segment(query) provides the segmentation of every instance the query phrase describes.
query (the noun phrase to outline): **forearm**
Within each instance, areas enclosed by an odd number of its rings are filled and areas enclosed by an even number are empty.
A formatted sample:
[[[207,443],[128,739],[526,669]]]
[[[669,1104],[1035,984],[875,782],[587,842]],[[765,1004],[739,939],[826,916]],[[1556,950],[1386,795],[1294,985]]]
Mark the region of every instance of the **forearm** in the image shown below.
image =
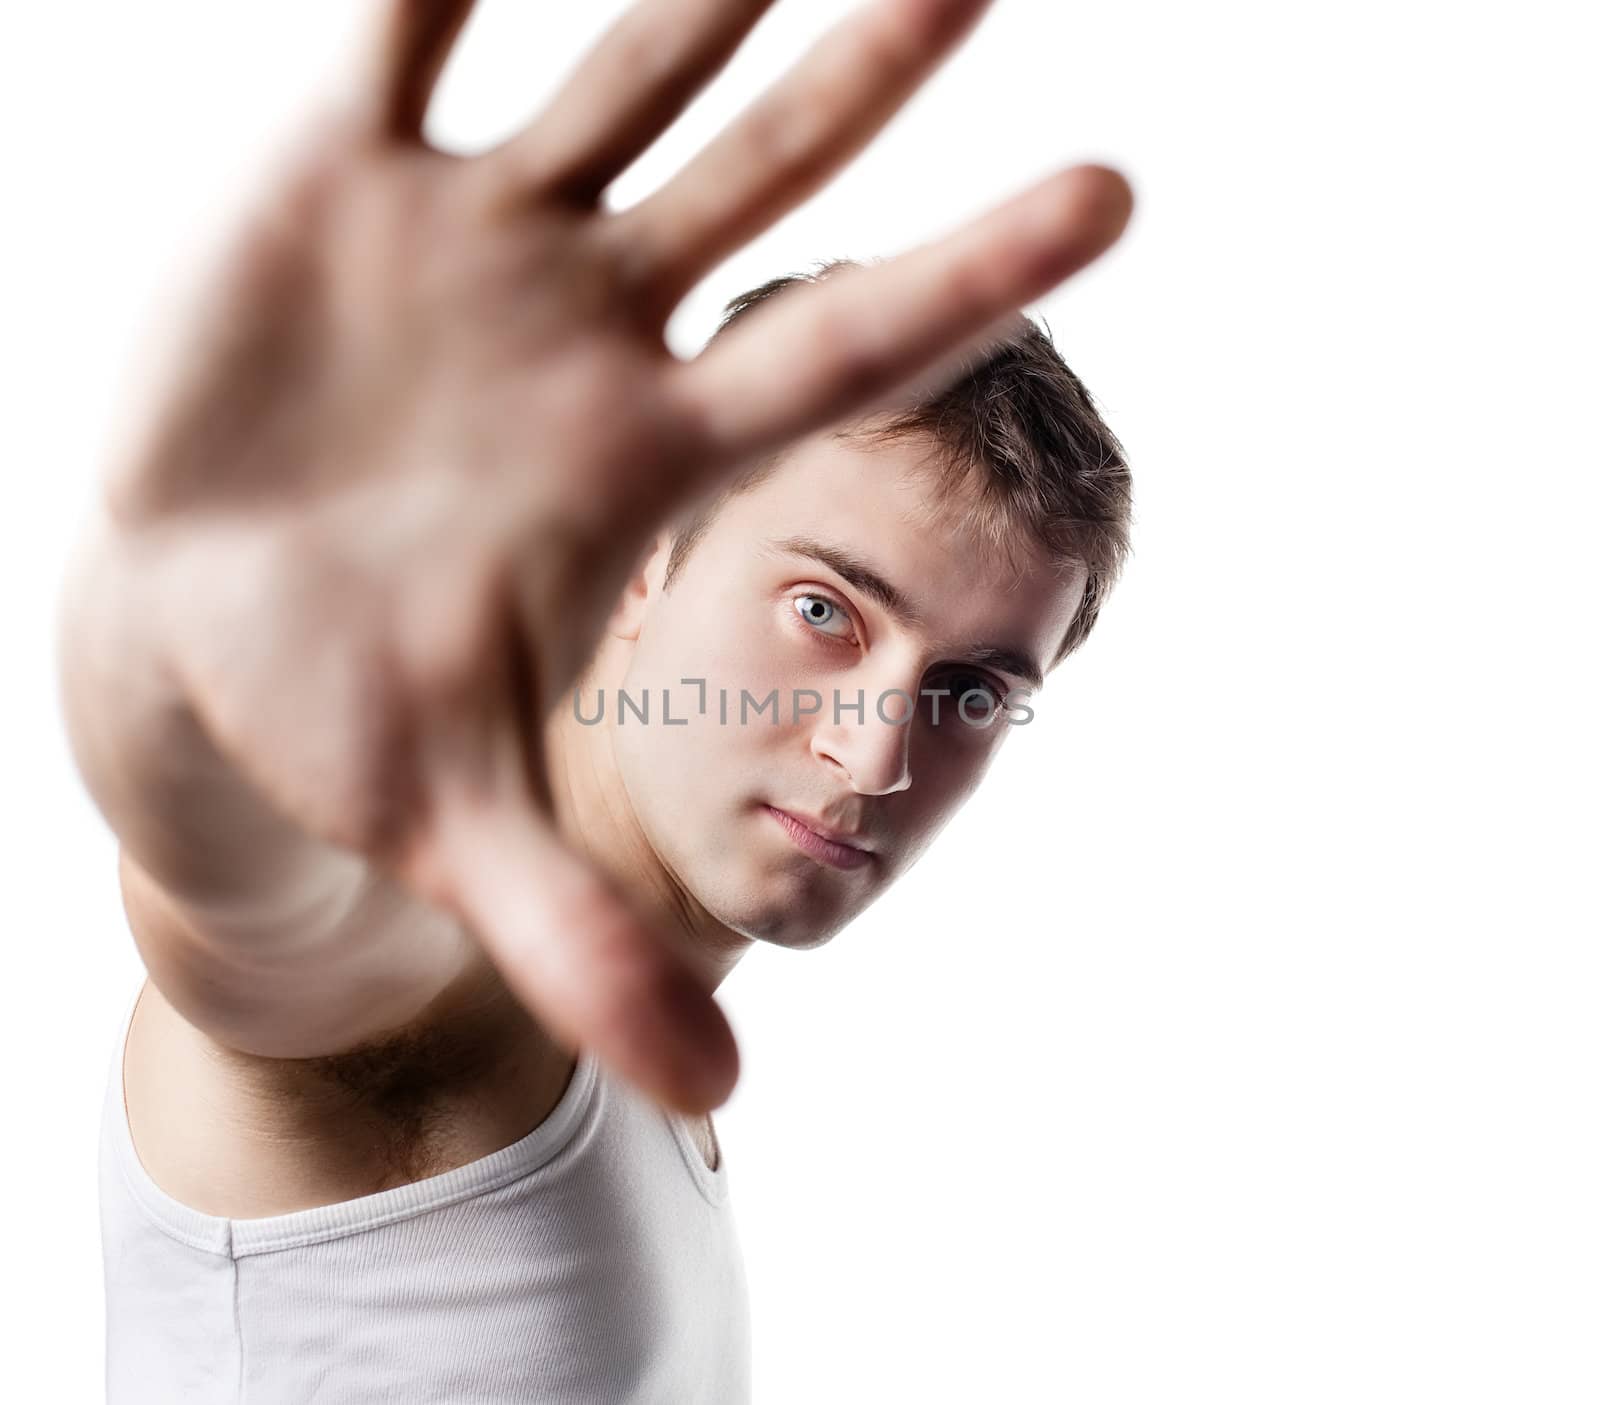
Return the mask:
[[[73,755],[88,791],[128,855],[186,911],[200,918],[210,940],[248,945],[269,936],[274,942],[314,943],[325,938],[355,902],[367,875],[361,857],[316,840],[282,816],[212,743],[182,692],[163,639],[164,597],[173,584],[161,575],[151,542],[122,529],[97,504],[79,539],[61,587],[56,619],[59,698]]]

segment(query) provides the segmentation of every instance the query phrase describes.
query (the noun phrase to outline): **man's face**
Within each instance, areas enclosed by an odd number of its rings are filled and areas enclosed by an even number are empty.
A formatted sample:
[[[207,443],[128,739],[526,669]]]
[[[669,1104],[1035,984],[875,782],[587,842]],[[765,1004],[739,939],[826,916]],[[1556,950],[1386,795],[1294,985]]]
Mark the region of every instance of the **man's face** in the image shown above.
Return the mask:
[[[975,787],[1014,724],[1002,713],[980,726],[993,700],[982,690],[966,700],[968,723],[957,712],[958,695],[986,687],[1017,704],[1032,691],[1018,666],[995,662],[994,648],[1043,666],[1054,656],[1082,596],[1082,571],[1062,573],[1036,548],[1019,577],[980,549],[933,506],[930,475],[914,471],[933,451],[926,438],[861,447],[818,435],[801,443],[764,482],[723,505],[667,590],[662,589],[667,555],[664,535],[634,591],[624,691],[638,703],[649,690],[649,722],[605,699],[620,774],[648,842],[681,883],[716,920],[750,938],[798,948],[820,944],[843,927],[913,863]],[[773,808],[852,835],[865,854],[817,849]],[[859,563],[895,591],[912,614],[896,613],[848,563]],[[585,696],[583,714],[593,717],[597,698]],[[832,565],[806,552],[838,553]],[[919,690],[951,689],[936,701]]]

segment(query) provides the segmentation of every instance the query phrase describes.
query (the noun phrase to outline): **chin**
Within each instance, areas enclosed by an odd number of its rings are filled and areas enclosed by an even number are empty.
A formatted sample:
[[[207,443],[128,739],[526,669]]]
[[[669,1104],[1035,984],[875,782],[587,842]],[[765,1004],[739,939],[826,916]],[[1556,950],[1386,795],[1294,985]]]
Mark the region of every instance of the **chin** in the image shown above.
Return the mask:
[[[813,933],[802,934],[789,931],[778,931],[767,934],[756,932],[751,934],[758,942],[790,951],[806,951],[818,949],[828,944],[836,934],[833,930],[820,935]]]
[[[848,919],[823,922],[807,921],[791,908],[770,910],[762,914],[744,914],[742,919],[724,920],[725,924],[754,941],[791,950],[811,950],[825,945],[848,924]]]

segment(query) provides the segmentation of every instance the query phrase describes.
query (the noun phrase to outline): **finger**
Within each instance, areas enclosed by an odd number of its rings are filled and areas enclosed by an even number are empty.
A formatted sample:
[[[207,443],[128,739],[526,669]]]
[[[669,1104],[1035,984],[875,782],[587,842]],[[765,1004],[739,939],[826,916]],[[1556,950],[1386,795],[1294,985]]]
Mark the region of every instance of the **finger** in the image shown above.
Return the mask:
[[[530,127],[488,157],[506,166],[512,184],[563,195],[579,203],[590,204],[687,106],[692,99],[723,66],[774,0],[643,0],[627,11],[601,38]]]
[[[710,469],[763,451],[882,401],[988,334],[1007,317],[1092,261],[1118,239],[1132,211],[1132,192],[1117,172],[1089,164],[1058,173],[952,234],[874,267],[843,270],[814,286],[786,291],[720,336],[697,358],[676,368],[673,389],[700,438],[703,458]]]
[[[672,307],[711,267],[808,198],[870,141],[975,25],[990,0],[896,0],[866,7],[828,32],[792,70],[656,193],[618,216],[618,236],[627,242],[644,281]]]
[[[442,817],[433,863],[444,873],[443,890],[514,992],[556,1040],[570,1048],[590,1048],[603,1063],[663,1104],[693,1116],[709,1111],[725,1101],[738,1077],[738,1054],[730,1027],[710,993],[657,936],[647,930],[609,884],[564,845],[552,828],[527,805],[498,803],[490,806],[458,806]]]
[[[364,54],[365,71],[357,85],[355,98],[363,122],[378,135],[398,141],[420,141],[427,110],[441,72],[473,8],[473,0],[374,0],[372,20]]]

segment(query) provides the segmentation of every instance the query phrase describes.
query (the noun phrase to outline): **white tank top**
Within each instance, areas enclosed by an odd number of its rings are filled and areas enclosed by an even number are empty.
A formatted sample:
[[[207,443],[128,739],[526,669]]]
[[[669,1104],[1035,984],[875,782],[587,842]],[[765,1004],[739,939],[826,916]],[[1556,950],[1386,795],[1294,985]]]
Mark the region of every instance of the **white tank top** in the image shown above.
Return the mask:
[[[411,1405],[600,1402],[746,1402],[749,1397],[749,1328],[744,1267],[729,1203],[725,1156],[709,1170],[687,1124],[609,1074],[585,1051],[557,1105],[537,1128],[509,1146],[437,1176],[331,1205],[256,1219],[203,1215],[163,1192],[144,1169],[132,1142],[123,1094],[122,1057],[136,996],[124,1017],[107,1083],[100,1142],[100,1213],[105,1273],[108,1405]]]

